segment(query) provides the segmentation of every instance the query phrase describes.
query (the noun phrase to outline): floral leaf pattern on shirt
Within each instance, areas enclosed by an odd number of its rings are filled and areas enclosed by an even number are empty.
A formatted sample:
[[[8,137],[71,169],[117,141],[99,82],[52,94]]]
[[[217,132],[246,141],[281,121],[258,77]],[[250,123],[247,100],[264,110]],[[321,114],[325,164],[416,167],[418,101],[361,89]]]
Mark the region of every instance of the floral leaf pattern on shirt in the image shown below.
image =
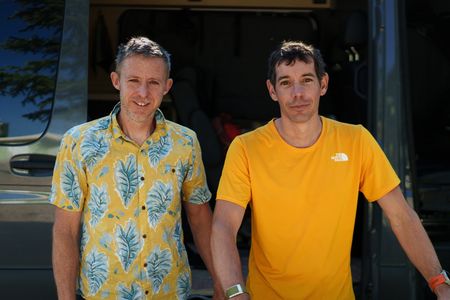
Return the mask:
[[[117,108],[111,116],[77,126],[64,135],[55,166],[50,201],[56,206],[67,209],[82,209],[82,218],[79,243],[81,257],[79,274],[77,282],[80,294],[98,299],[142,299],[146,298],[185,299],[190,292],[190,273],[188,259],[183,241],[183,235],[181,223],[181,204],[183,200],[190,200],[195,189],[206,185],[198,142],[193,131],[170,121],[165,121],[160,111],[156,113],[157,124],[154,134],[140,147],[126,139],[117,122]],[[149,288],[149,295],[144,294]],[[145,232],[149,237],[143,238]]]
[[[182,183],[185,179],[189,169],[189,165],[188,162],[183,163],[182,159],[181,161],[180,159],[177,163],[176,167],[177,171],[178,186],[182,187]]]
[[[111,120],[109,117],[104,117],[100,119],[99,119],[97,123],[91,129],[92,131],[105,130],[110,126]]]
[[[164,214],[167,212],[168,208],[172,201],[174,195],[172,185],[171,187],[170,183],[165,184],[160,181],[156,181],[147,196],[146,204],[148,208],[148,220],[151,227],[155,228],[161,220]]]
[[[87,255],[83,269],[83,273],[86,277],[89,285],[89,295],[95,295],[101,287],[106,281],[108,277],[108,270],[109,266],[107,256],[99,251],[95,248]]]
[[[180,299],[184,300],[187,299],[190,294],[190,290],[191,282],[190,275],[187,271],[186,273],[181,273],[178,278],[177,281],[177,298]]]
[[[152,284],[152,288],[154,293],[158,293],[164,279],[169,273],[172,267],[172,257],[171,253],[169,249],[165,249],[161,250],[159,246],[154,248],[154,249],[147,259],[148,263],[147,268],[147,274]]]
[[[124,206],[128,208],[129,203],[132,198],[135,194],[138,188],[139,183],[138,180],[138,171],[136,165],[136,159],[134,155],[129,155],[125,163],[121,160],[118,161],[115,167],[115,181],[116,187],[121,199]]]
[[[62,189],[72,205],[79,209],[80,205],[80,201],[82,192],[81,191],[79,183],[78,178],[73,167],[69,164],[71,163],[65,162],[63,172],[61,176],[61,185]]]
[[[73,127],[67,131],[66,135],[70,135],[71,136],[75,139],[78,139],[81,133],[80,131],[80,127],[79,125],[74,127]]]
[[[194,140],[192,136],[186,131],[187,130],[183,128],[181,131],[181,135],[182,135],[184,139],[183,140],[186,144],[187,145],[192,147],[194,144]]]
[[[148,153],[151,167],[156,167],[162,159],[169,155],[170,151],[171,151],[173,146],[172,144],[172,140],[170,139],[169,135],[165,135],[160,137],[159,141],[151,145]]]
[[[89,240],[89,235],[87,229],[86,223],[83,222],[81,227],[80,234],[80,252],[81,252],[85,251],[86,245]]]
[[[103,167],[101,171],[97,177],[97,179],[102,177],[106,175],[106,173],[107,175],[109,171],[109,167],[108,166],[104,166],[106,167]]]
[[[108,152],[109,148],[109,144],[104,134],[99,134],[99,135],[92,133],[88,133],[82,142],[80,147],[81,149],[81,154],[85,163],[90,171],[91,171],[98,162],[102,160],[102,159]]]
[[[199,187],[194,190],[189,201],[191,203],[198,204],[202,204],[206,202],[211,196],[211,194],[208,188],[206,187]]]
[[[56,191],[58,188],[57,184],[56,183],[52,185],[50,194],[49,198],[49,202],[52,204],[54,204],[56,200]]]
[[[173,240],[177,241],[176,242],[177,250],[179,256],[181,257],[183,253],[184,247],[183,245],[182,230],[181,222],[178,221],[175,226],[175,228],[173,234]]]
[[[110,202],[108,193],[107,192],[107,188],[103,185],[100,189],[96,185],[92,185],[91,194],[88,204],[91,214],[91,218],[89,222],[91,226],[95,227],[98,223],[104,216]]]
[[[116,226],[115,235],[116,242],[117,248],[117,255],[122,265],[123,269],[127,272],[129,271],[130,267],[137,257],[142,248],[142,242],[140,237],[140,233],[137,228],[136,222],[130,219],[127,223],[125,228],[119,225]]]
[[[132,283],[131,288],[129,289],[123,284],[119,284],[117,289],[118,293],[118,300],[138,300],[143,299],[144,294],[142,288],[136,283]]]

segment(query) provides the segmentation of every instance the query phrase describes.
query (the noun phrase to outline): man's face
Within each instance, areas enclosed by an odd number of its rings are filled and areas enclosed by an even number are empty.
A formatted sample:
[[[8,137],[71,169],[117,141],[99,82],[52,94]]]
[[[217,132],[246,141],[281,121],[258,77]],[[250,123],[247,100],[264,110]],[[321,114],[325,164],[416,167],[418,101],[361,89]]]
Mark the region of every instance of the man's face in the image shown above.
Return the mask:
[[[267,79],[267,85],[271,98],[279,103],[282,118],[285,118],[294,123],[306,123],[314,117],[318,115],[319,100],[321,96],[325,94],[328,84],[328,74],[324,75],[321,81],[317,78],[313,62],[307,63],[298,60],[293,64],[289,65],[282,63],[275,68],[276,74],[276,79],[275,86]]]
[[[131,122],[144,123],[153,120],[155,112],[160,105],[163,97],[171,88],[173,81],[168,78],[167,67],[163,59],[156,57],[147,57],[140,55],[133,55],[125,59],[121,64],[118,72],[112,72],[111,77],[112,83],[115,88],[120,91],[121,111],[121,115],[126,122]]]

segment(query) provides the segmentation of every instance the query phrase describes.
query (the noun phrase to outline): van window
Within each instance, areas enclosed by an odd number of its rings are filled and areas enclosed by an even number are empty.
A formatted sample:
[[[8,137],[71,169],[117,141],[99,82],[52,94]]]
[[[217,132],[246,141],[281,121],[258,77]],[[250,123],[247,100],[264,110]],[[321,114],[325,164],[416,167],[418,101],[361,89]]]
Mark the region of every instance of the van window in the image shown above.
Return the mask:
[[[64,0],[40,2],[30,0],[20,1],[7,0],[2,2],[0,14],[0,69],[0,143],[14,143],[18,144],[33,141],[43,134],[49,123],[55,89],[64,11]]]

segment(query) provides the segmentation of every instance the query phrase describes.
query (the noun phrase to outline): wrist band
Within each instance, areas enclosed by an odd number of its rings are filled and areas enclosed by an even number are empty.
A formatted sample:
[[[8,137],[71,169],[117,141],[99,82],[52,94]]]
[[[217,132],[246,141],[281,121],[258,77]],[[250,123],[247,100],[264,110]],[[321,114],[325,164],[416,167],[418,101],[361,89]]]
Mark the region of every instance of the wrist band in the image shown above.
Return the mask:
[[[247,293],[245,286],[244,286],[240,284],[236,284],[226,289],[225,292],[227,299],[230,299],[234,297],[242,294]]]
[[[428,280],[428,284],[431,290],[434,292],[437,287],[445,283],[446,284],[450,285],[450,280],[445,270],[443,270],[439,275],[432,277]]]

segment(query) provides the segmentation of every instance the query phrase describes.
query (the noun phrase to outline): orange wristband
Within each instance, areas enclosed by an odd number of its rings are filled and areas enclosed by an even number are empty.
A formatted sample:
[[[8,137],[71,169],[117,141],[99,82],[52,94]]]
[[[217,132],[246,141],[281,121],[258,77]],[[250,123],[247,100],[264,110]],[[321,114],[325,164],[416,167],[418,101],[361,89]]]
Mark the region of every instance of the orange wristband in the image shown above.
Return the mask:
[[[444,275],[440,274],[431,278],[430,278],[428,283],[431,290],[434,291],[436,287],[437,287],[445,282],[445,280]]]
[[[428,281],[428,284],[431,290],[434,292],[436,288],[442,284],[450,284],[450,281],[446,271],[444,269],[440,274],[430,278]]]

